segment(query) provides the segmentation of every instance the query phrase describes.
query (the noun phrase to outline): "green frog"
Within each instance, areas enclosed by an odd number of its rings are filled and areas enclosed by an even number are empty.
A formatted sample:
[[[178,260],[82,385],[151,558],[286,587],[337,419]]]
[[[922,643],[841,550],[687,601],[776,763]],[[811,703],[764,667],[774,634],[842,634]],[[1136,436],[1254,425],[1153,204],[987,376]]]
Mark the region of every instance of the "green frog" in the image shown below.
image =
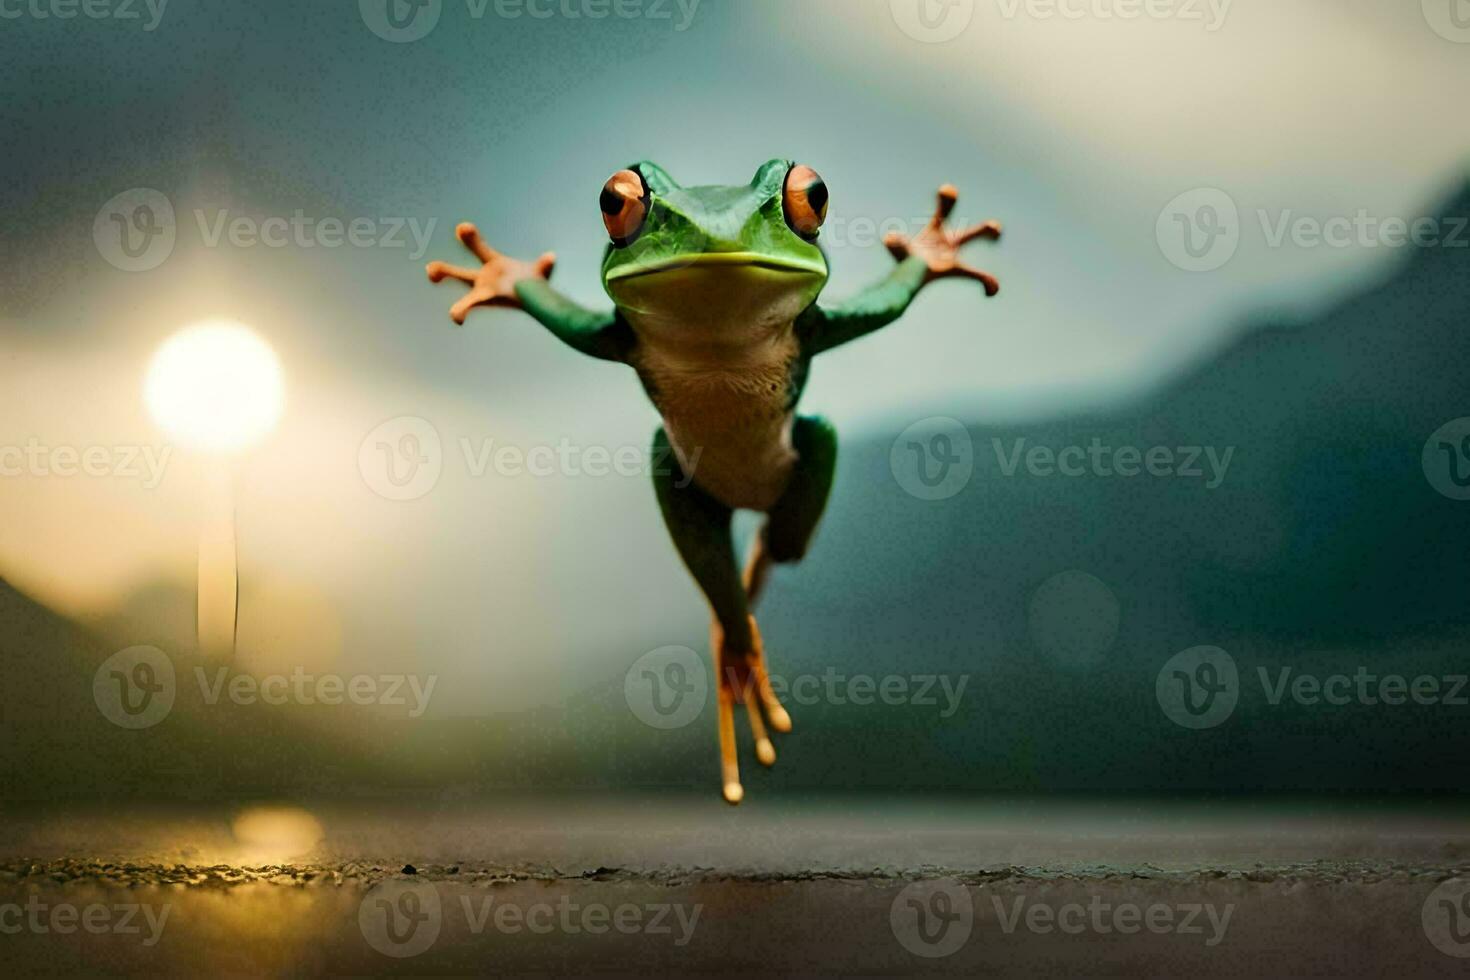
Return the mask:
[[[960,247],[975,239],[999,240],[1002,227],[991,220],[957,232],[946,225],[959,195],[952,185],[940,187],[935,214],[917,235],[889,234],[884,243],[898,262],[887,276],[844,302],[826,306],[817,301],[830,275],[820,236],[830,205],[827,185],[812,167],[779,158],[762,165],[748,185],[683,187],[659,166],[647,160],[615,173],[602,188],[599,204],[608,240],[600,278],[614,308],[590,311],[549,285],[556,257],[549,252],[530,262],[508,258],[485,244],[474,224],[459,224],[456,235],[481,264],[478,269],[433,262],[426,269],[432,283],[454,278],[470,287],[449,310],[458,325],[477,306],[523,309],[566,345],[586,355],[632,366],[664,422],[654,438],[655,494],[674,545],[710,604],[723,796],[732,805],[742,800],[733,711],[744,706],[759,762],[772,766],[777,756],[768,730],[790,732],[792,719],[772,687],[762,636],[752,613],[774,563],[798,563],[809,547],[832,487],[838,448],[837,432],[827,420],[795,411],[815,357],[898,320],[924,286],[946,277],[973,280],[991,297],[1000,291],[996,278],[959,260]],[[737,508],[766,515],[742,568],[732,537],[732,517]]]

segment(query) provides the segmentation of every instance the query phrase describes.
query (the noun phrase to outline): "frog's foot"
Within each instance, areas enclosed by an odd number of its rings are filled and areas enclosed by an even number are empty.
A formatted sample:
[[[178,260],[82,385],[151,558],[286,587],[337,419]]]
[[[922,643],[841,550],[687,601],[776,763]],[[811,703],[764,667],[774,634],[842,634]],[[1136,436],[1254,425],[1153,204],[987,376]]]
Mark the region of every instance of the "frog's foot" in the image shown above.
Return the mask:
[[[901,261],[911,255],[921,257],[929,267],[927,281],[953,277],[970,278],[984,285],[987,296],[995,296],[999,291],[999,282],[993,275],[959,262],[959,248],[975,239],[999,240],[1002,231],[1000,222],[986,221],[959,232],[952,231],[944,226],[957,201],[958,191],[953,185],[945,184],[939,190],[936,211],[924,229],[911,239],[893,231],[885,237],[885,244],[894,257]]]
[[[759,633],[751,616],[752,635],[756,638],[756,649],[752,669],[761,703],[764,707],[772,728],[781,733],[790,733],[792,726],[791,718],[772,689]],[[768,581],[774,562],[769,547],[765,542],[765,535],[762,531],[756,535],[744,570],[743,583],[746,590],[748,607],[754,609]]]
[[[711,644],[718,681],[717,705],[724,799],[733,805],[743,800],[743,788],[740,782],[733,715],[736,703],[744,706],[755,744],[757,759],[767,767],[776,762],[775,748],[766,730],[765,716],[776,731],[784,733],[791,730],[791,719],[772,689],[765,663],[763,646],[755,620],[751,616],[750,623],[753,651],[737,652],[726,648],[723,630],[716,619],[711,623]]]
[[[532,278],[548,279],[555,264],[554,253],[545,253],[532,264],[507,257],[485,244],[475,226],[469,223],[460,223],[456,229],[457,238],[483,263],[479,271],[435,261],[428,264],[426,270],[429,280],[436,284],[450,277],[468,284],[471,288],[450,308],[450,317],[457,324],[463,324],[470,310],[478,306],[502,306],[516,308],[521,306],[515,292],[515,283]]]

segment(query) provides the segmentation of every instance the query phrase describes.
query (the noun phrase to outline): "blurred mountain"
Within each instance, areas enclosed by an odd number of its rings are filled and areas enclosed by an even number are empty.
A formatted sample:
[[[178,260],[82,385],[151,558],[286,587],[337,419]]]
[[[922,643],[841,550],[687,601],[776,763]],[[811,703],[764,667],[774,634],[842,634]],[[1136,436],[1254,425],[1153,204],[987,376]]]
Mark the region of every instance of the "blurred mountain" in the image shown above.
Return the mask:
[[[220,685],[220,665],[207,662],[165,630],[139,628],[140,616],[129,617],[127,629],[88,629],[63,618],[0,579],[0,720],[6,736],[0,740],[0,780],[7,801],[132,798],[182,800],[335,791],[351,786],[380,785],[374,744],[383,736],[377,720],[362,713],[318,715],[296,706],[236,703]],[[116,725],[114,654],[141,643],[152,647],[168,664],[159,663],[149,682],[167,689],[171,702],[152,725],[135,729]],[[130,605],[135,609],[178,606],[178,587],[155,583]],[[133,689],[128,696],[134,705],[148,703]]]
[[[1462,246],[1415,250],[1397,274],[1307,322],[1263,322],[1167,388],[1120,411],[1022,426],[968,425],[975,474],[959,494],[930,502],[904,492],[891,467],[892,438],[849,448],[821,540],[807,565],[776,587],[767,631],[791,655],[821,651],[833,663],[860,661],[878,670],[974,671],[978,688],[965,725],[933,727],[932,737],[965,762],[954,781],[973,788],[1028,785],[1076,788],[1459,788],[1470,708],[1461,705],[1269,705],[1258,676],[1263,666],[1276,685],[1282,665],[1319,676],[1358,671],[1443,676],[1470,670],[1470,504],[1436,492],[1420,460],[1426,443],[1441,425],[1470,414],[1470,250]],[[1234,656],[1243,682],[1238,710],[1220,727],[1196,733],[1169,723],[1154,698],[1155,675],[1172,654],[1208,643]],[[1118,476],[1114,457],[1076,477],[1016,461],[1016,450],[1094,446],[1167,449],[1175,471],[1197,450],[1200,476]],[[1446,219],[1470,215],[1469,186],[1442,208]],[[842,763],[871,756],[855,752],[828,762],[834,782],[855,776]],[[1211,454],[1230,463],[1212,490]]]

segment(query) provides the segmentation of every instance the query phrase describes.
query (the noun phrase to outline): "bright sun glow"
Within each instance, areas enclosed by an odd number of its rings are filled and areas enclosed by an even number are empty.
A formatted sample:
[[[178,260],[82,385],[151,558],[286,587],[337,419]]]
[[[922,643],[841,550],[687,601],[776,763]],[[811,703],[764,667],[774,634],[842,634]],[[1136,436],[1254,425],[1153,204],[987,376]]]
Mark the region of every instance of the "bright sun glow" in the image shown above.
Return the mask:
[[[153,419],[184,447],[213,452],[228,452],[242,449],[264,436],[277,423],[283,405],[283,383],[278,359],[271,347],[245,326],[234,321],[212,320],[187,327],[168,339],[154,355],[148,371],[145,388],[146,403]]]

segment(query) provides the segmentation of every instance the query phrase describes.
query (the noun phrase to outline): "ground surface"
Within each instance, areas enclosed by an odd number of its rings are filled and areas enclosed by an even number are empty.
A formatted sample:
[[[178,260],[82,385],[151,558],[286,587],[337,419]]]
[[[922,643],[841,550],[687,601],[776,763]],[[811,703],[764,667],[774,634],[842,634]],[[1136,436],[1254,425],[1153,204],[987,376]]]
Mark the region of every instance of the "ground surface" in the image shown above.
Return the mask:
[[[1470,879],[1470,816],[1463,807],[1230,803],[891,802],[867,800],[763,801],[735,810],[688,798],[608,799],[584,796],[531,803],[327,804],[296,812],[260,811],[242,822],[237,808],[8,811],[0,831],[0,945],[7,973],[288,974],[741,974],[894,975],[1451,976],[1470,970],[1470,905],[1459,884]]]

